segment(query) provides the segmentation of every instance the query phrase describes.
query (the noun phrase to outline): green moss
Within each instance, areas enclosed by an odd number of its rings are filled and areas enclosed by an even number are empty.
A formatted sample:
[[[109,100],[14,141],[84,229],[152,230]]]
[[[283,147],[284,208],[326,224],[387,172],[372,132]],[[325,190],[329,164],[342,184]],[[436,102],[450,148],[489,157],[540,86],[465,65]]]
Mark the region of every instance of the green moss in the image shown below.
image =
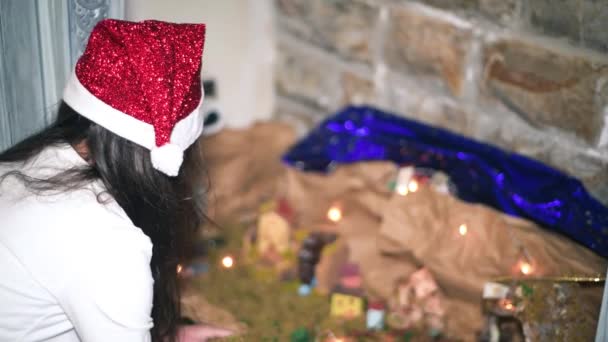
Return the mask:
[[[244,340],[249,341],[290,341],[294,332],[304,329],[309,332],[312,338],[327,335],[330,331],[337,336],[356,331],[360,332],[365,330],[364,318],[348,321],[337,320],[330,317],[329,297],[313,293],[306,297],[298,296],[297,289],[299,284],[295,282],[281,282],[273,271],[258,267],[250,263],[239,263],[238,250],[240,246],[242,227],[226,227],[224,233],[228,241],[226,247],[211,252],[210,271],[204,276],[193,281],[193,285],[213,304],[228,310],[240,321],[249,326],[246,335],[238,338],[226,339],[228,341]],[[219,262],[220,258],[227,254],[235,255],[235,266],[231,269],[222,268]],[[373,336],[366,336],[360,341],[374,341]]]

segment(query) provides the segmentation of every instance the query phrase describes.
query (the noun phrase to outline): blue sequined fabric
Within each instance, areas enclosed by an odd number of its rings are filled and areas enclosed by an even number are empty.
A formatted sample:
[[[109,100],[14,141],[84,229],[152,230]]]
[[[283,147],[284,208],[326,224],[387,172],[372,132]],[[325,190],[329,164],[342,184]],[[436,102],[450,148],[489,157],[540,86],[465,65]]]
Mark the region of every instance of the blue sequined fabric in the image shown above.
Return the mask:
[[[336,165],[367,161],[391,161],[398,164],[439,170],[449,175],[451,183],[457,188],[456,195],[466,202],[485,204],[508,214],[528,219],[547,229],[564,234],[603,256],[608,258],[608,209],[590,195],[580,181],[532,159],[463,137],[454,133],[400,117],[369,107],[347,107],[326,120],[289,150],[283,157],[284,162],[299,169],[307,171],[330,172]]]

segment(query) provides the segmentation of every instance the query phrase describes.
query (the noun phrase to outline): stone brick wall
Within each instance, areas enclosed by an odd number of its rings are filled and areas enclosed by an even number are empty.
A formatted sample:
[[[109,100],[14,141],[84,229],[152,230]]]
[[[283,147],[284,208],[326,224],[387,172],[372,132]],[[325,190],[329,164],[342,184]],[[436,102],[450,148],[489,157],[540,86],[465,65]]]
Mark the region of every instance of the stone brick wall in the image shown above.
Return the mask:
[[[608,204],[608,1],[597,0],[276,0],[277,44],[276,91],[277,95],[276,116],[292,123],[302,132],[345,104],[370,104],[538,159],[582,180],[597,198]]]

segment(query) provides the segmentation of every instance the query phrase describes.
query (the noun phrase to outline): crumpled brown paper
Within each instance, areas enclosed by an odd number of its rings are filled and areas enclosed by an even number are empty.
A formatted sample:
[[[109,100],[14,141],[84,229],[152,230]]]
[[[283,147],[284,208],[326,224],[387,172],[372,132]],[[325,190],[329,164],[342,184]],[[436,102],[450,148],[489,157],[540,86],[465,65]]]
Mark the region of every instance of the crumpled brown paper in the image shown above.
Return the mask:
[[[424,266],[430,270],[445,295],[447,330],[450,335],[472,340],[482,324],[481,308],[482,288],[485,282],[493,278],[515,274],[514,266],[520,256],[520,245],[524,245],[532,260],[534,275],[598,275],[606,270],[606,260],[567,238],[543,229],[528,221],[509,217],[491,208],[465,203],[450,195],[438,193],[425,186],[404,197],[388,191],[387,183],[396,176],[396,168],[393,163],[379,162],[358,163],[339,167],[329,175],[303,172],[283,166],[279,156],[293,143],[295,136],[287,126],[273,123],[264,123],[242,131],[226,131],[204,141],[212,186],[210,201],[212,217],[217,219],[241,217],[245,213],[255,213],[264,200],[279,196],[287,198],[296,212],[296,220],[301,228],[337,232],[347,247],[349,261],[359,264],[367,292],[373,297],[389,298],[399,277],[407,277],[417,269]],[[327,209],[336,204],[342,209],[344,218],[339,223],[331,223],[326,219]],[[458,229],[461,224],[467,224],[467,235],[461,236]]]
[[[286,170],[280,160],[282,154],[295,142],[296,136],[294,131],[289,125],[278,123],[258,123],[247,129],[226,129],[217,134],[204,138],[202,145],[204,161],[208,173],[200,176],[209,178],[210,188],[208,192],[209,216],[218,221],[226,219],[234,221],[235,214],[240,217],[257,213],[259,206],[263,201],[273,198],[286,188],[283,182]]]
[[[388,298],[398,278],[408,276],[421,266],[428,267],[446,295],[445,303],[448,334],[473,341],[483,322],[481,309],[482,289],[485,282],[497,277],[515,275],[522,244],[530,256],[534,275],[600,275],[606,269],[606,261],[584,247],[562,236],[541,228],[526,220],[510,217],[488,207],[466,203],[448,194],[439,193],[424,185],[419,191],[403,196],[389,192],[386,184],[396,173],[395,165],[387,163],[360,163],[340,167],[328,175],[305,173],[289,169],[287,177],[287,196],[307,227],[331,230],[341,234],[349,248],[350,261],[360,265],[366,289],[373,296]],[[343,219],[336,224],[329,223],[325,217],[327,209],[337,203],[343,211]],[[466,223],[467,231],[465,236],[460,235],[458,227]]]
[[[500,276],[517,275],[518,270],[515,266],[522,256],[520,247],[524,246],[530,258],[532,266],[532,274],[536,276],[585,275],[589,276],[601,274],[606,267],[606,261],[589,250],[564,237],[541,228],[528,221],[507,216],[491,208],[463,202],[452,196],[440,194],[424,186],[419,192],[405,196],[394,196],[388,203],[384,211],[383,222],[379,232],[380,250],[386,253],[409,253],[431,270],[450,295],[473,301],[480,301],[483,285],[487,281]],[[467,232],[464,236],[459,234],[459,227],[462,223],[467,225]]]

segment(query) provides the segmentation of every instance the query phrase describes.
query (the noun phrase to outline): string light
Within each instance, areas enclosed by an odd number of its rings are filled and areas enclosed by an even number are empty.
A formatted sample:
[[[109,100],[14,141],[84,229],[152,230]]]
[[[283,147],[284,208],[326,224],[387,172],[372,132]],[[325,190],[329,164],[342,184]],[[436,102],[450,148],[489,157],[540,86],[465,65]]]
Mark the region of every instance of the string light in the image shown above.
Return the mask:
[[[519,268],[520,272],[524,275],[528,275],[532,273],[533,269],[530,263],[524,260],[522,260],[521,262],[520,260]]]
[[[328,211],[327,214],[327,218],[331,221],[335,223],[335,222],[339,222],[342,218],[342,212],[340,208],[336,206],[332,206]]]
[[[466,224],[461,224],[458,229],[459,233],[461,236],[465,236],[467,234],[468,230],[468,228]]]
[[[226,257],[222,258],[222,265],[226,268],[230,268],[234,265],[234,261],[232,257],[230,256],[224,256]]]
[[[418,190],[419,186],[418,182],[415,180],[411,180],[408,184],[408,190],[411,192],[416,192]]]
[[[502,299],[499,304],[500,304],[500,306],[506,310],[511,311],[512,311],[516,308],[515,307],[511,300],[507,299]]]
[[[408,188],[409,187],[404,184],[401,184],[397,186],[397,193],[402,196],[406,196],[408,193],[409,192]]]
[[[509,224],[508,228],[508,232],[511,238],[513,243],[520,249],[520,253],[521,257],[517,262],[514,267],[517,271],[526,277],[534,272],[534,268],[531,261],[532,259],[527,249],[524,244],[520,241],[514,233],[512,228]]]

